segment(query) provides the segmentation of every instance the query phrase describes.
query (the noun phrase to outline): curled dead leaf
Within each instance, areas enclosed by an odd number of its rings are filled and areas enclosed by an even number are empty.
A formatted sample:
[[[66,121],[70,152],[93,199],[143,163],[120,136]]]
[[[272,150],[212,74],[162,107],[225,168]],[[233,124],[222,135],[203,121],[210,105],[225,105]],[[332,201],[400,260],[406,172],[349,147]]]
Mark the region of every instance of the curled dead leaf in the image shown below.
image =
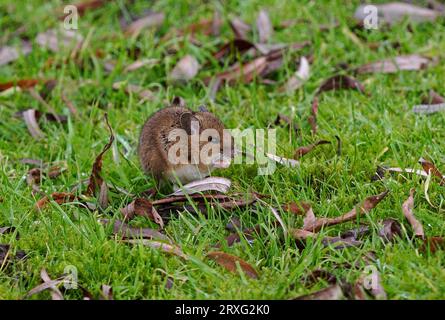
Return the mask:
[[[228,254],[224,252],[219,251],[215,251],[207,253],[206,257],[214,261],[223,267],[227,270],[233,273],[237,273],[237,264],[244,273],[248,276],[253,279],[257,279],[259,276],[256,270],[249,264],[240,258],[236,256]]]
[[[424,238],[425,235],[424,232],[422,224],[416,219],[413,212],[414,202],[414,196],[415,190],[414,188],[410,190],[410,194],[408,198],[402,205],[402,211],[404,215],[412,227],[414,232],[414,236]]]

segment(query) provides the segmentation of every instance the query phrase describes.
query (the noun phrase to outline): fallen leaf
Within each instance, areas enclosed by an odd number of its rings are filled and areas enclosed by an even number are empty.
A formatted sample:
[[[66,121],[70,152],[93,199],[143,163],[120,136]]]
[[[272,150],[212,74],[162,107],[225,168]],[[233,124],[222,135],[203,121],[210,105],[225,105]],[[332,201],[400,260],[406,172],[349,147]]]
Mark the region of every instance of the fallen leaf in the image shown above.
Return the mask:
[[[161,26],[163,22],[165,17],[164,13],[156,12],[150,12],[145,16],[140,18],[134,21],[129,25],[123,28],[126,35],[129,35],[133,37],[137,37],[144,29]]]
[[[124,72],[126,73],[134,71],[139,69],[143,67],[150,66],[150,67],[155,65],[159,63],[159,60],[157,59],[141,59],[143,60],[138,60],[125,67]]]
[[[26,41],[22,41],[20,48],[10,47],[12,46],[6,46],[0,47],[0,66],[10,63],[16,60],[21,56],[25,56],[27,55],[32,51],[32,47],[30,43]]]
[[[242,242],[241,241],[241,237],[244,237],[248,240],[246,241],[250,241],[254,240],[254,235],[259,233],[261,229],[261,225],[257,225],[251,228],[246,228],[242,230],[239,231],[241,232],[234,232],[228,235],[225,239],[226,243],[230,247],[236,243]],[[214,246],[216,248],[220,248],[222,244],[218,244]]]
[[[298,148],[295,152],[294,155],[294,159],[299,159],[311,151],[317,146],[325,144],[331,144],[331,142],[326,140],[320,140],[316,142],[307,146],[303,146]]]
[[[223,193],[227,193],[231,185],[231,181],[229,179],[220,177],[209,177],[201,180],[194,181],[184,185],[169,196],[176,196],[188,194],[192,194],[205,191],[217,191]]]
[[[103,210],[107,208],[109,203],[108,198],[108,186],[106,182],[104,181],[102,181],[102,183],[100,187],[100,190],[98,198],[98,203],[99,207]]]
[[[9,262],[15,260],[21,260],[25,258],[26,257],[26,253],[25,252],[21,250],[17,250],[17,251],[15,255],[11,252],[9,244],[0,244],[0,270],[4,271],[3,270],[3,267]]]
[[[445,98],[443,97],[433,90],[430,90],[427,97],[423,97],[422,102],[424,104],[432,105],[439,104],[444,104],[445,102]]]
[[[296,215],[302,215],[306,213],[311,207],[310,203],[302,201],[298,203],[296,202],[291,202],[286,204],[282,206],[283,211],[292,213]]]
[[[256,21],[256,24],[260,43],[265,43],[269,41],[271,37],[273,30],[272,24],[270,20],[268,12],[266,10],[262,9],[258,14]]]
[[[54,192],[49,196],[45,196],[35,203],[36,208],[40,209],[47,205],[51,200],[55,201],[56,203],[61,204],[68,202],[74,201],[77,197],[77,196],[71,193],[61,192]]]
[[[57,53],[64,48],[78,48],[81,44],[83,40],[82,35],[78,32],[74,30],[70,30],[60,29],[58,30],[54,29],[50,29],[37,35],[35,41],[39,46],[50,50]]]
[[[224,252],[218,251],[215,251],[207,253],[206,257],[214,261],[223,267],[227,270],[233,273],[237,273],[238,271],[237,264],[245,274],[251,278],[257,279],[259,276],[256,270],[249,264],[240,258],[236,256],[228,254]]]
[[[42,139],[46,136],[45,135],[41,130],[39,126],[36,118],[37,114],[35,109],[28,109],[22,113],[23,118],[30,133],[33,138],[38,140]]]
[[[432,236],[434,237],[427,237],[423,240],[423,244],[420,249],[421,252],[427,252],[434,253],[439,250],[444,250],[445,248],[445,239],[442,237],[436,236]]]
[[[308,60],[303,56],[302,58],[301,56],[299,68],[293,76],[289,78],[285,84],[279,90],[283,92],[287,92],[289,93],[293,92],[302,86],[305,81],[309,78],[310,72],[310,66]]]
[[[290,167],[296,167],[300,165],[300,162],[294,159],[289,159],[278,156],[273,154],[267,153],[266,152],[266,156],[270,159],[283,165]]]
[[[7,90],[14,87],[18,87],[22,89],[27,89],[35,86],[41,82],[43,82],[39,79],[21,79],[23,80],[11,81],[3,83],[0,83],[0,92]]]
[[[7,226],[9,227],[0,227],[0,235],[1,235],[14,232],[15,228],[13,227]]]
[[[213,55],[213,56],[216,60],[220,60],[225,57],[229,55],[234,55],[237,53],[241,54],[246,51],[250,49],[255,47],[255,44],[247,40],[241,38],[237,38],[230,41],[219,48]]]
[[[376,4],[371,4],[376,7],[379,17],[382,21],[391,25],[392,25],[401,21],[405,18],[408,18],[411,22],[415,22],[434,21],[438,18],[440,14],[436,11],[414,5],[412,4],[400,2],[390,2],[392,3]],[[360,22],[364,20],[367,16],[370,13],[364,10],[370,4],[366,4],[358,7],[354,15],[355,19]]]
[[[237,217],[231,217],[229,221],[226,226],[226,229],[232,232],[236,232],[237,230],[241,229],[241,222],[239,218]],[[1,227],[0,229],[1,230]],[[0,233],[1,235],[1,232]]]
[[[100,154],[96,158],[93,164],[92,169],[90,176],[88,185],[85,194],[91,196],[95,194],[97,188],[99,188],[102,184],[103,180],[101,176],[102,164],[102,158],[105,153],[111,146],[114,140],[114,135],[111,127],[108,121],[108,116],[105,112],[104,118],[110,134],[109,140],[107,144],[103,148]]]
[[[150,201],[146,199],[142,198],[137,198],[125,207],[120,210],[126,219],[124,220],[131,219],[136,215],[146,217],[150,219],[156,223],[162,228],[164,227],[164,223],[162,217],[158,213]]]
[[[385,198],[389,191],[387,190],[377,195],[371,196],[366,198],[363,203],[359,205],[359,211],[356,207],[349,212],[342,215],[338,217],[332,218],[318,218],[314,221],[307,221],[312,223],[304,224],[303,229],[307,231],[315,232],[319,231],[322,227],[329,226],[339,224],[356,219],[360,215],[369,213],[379,202]]]
[[[321,279],[325,280],[327,283],[332,284],[336,284],[338,281],[336,276],[330,272],[326,270],[320,269],[315,269],[307,276],[306,277],[304,283],[307,286],[311,286],[318,282],[320,278]]]
[[[62,92],[61,95],[61,97],[64,103],[65,103],[72,115],[77,116],[78,116],[78,113],[77,109],[71,100],[68,99],[66,95]]]
[[[32,296],[32,295],[40,293],[48,289],[51,291],[51,295],[54,301],[55,300],[63,300],[63,296],[59,289],[56,287],[65,282],[65,276],[57,278],[58,279],[52,280],[51,280],[45,269],[42,269],[40,274],[43,281],[43,283],[30,290],[26,295],[25,298]]]
[[[155,249],[160,250],[166,253],[175,255],[186,260],[188,259],[188,256],[185,254],[183,252],[178,246],[172,244],[168,244],[166,243],[153,240],[143,239],[130,239],[126,240],[123,240],[123,242],[133,244],[139,244]]]
[[[266,68],[267,62],[267,57],[262,56],[255,59],[251,61],[244,65],[237,63],[230,67],[228,70],[216,75],[216,78],[223,82],[230,84],[234,84],[238,81],[241,81],[245,83],[250,83],[255,77],[260,75]],[[210,78],[208,78],[206,82],[210,82]]]
[[[317,123],[318,105],[318,98],[319,97],[315,96],[312,103],[311,110],[311,114],[308,119],[309,124],[311,125],[312,134],[315,135],[317,131]]]
[[[429,175],[430,174],[440,179],[439,185],[444,186],[445,184],[445,176],[441,174],[441,173],[435,166],[432,162],[428,161],[423,158],[421,158],[420,157],[419,162],[422,166],[423,170]]]
[[[23,158],[19,159],[20,163],[27,165],[31,165],[37,167],[41,167],[45,166],[45,165],[43,161],[39,159],[26,158]]]
[[[336,75],[324,81],[316,91],[316,96],[323,92],[334,90],[347,89],[360,91],[361,93],[365,93],[364,86],[357,80],[351,77],[344,75]]]
[[[101,300],[114,300],[113,297],[113,291],[111,286],[103,284],[101,287]]]
[[[246,39],[248,38],[248,34],[251,30],[251,27],[241,19],[238,17],[234,17],[229,20],[229,22],[230,26],[234,33],[236,38],[242,39]]]
[[[105,0],[84,0],[73,4],[77,8],[77,12],[78,16],[82,16],[87,12],[101,7],[108,2]],[[68,14],[64,14],[60,16],[61,20],[65,19]],[[59,9],[59,11],[63,12],[64,7]]]
[[[160,232],[154,229],[148,228],[143,228],[131,227],[127,224],[119,220],[115,220],[113,226],[113,235],[120,235],[124,239],[135,239],[139,238],[155,240],[165,242],[171,243],[172,242],[167,236]],[[106,226],[112,222],[108,219],[101,219],[100,222]]]
[[[399,71],[419,70],[423,69],[428,66],[431,62],[431,60],[418,54],[413,54],[409,55],[400,56],[369,63],[358,67],[355,71],[360,74],[365,73],[395,73]]]
[[[334,284],[324,289],[318,291],[311,294],[300,296],[292,300],[340,300],[345,298],[345,296],[341,287],[339,284]]]
[[[414,232],[414,236],[424,238],[425,235],[424,232],[422,224],[416,219],[413,212],[414,202],[414,196],[415,190],[414,188],[410,190],[410,195],[406,201],[402,204],[402,211],[404,215],[412,227]]]
[[[176,65],[173,69],[170,74],[170,78],[174,81],[186,81],[190,80],[195,77],[198,72],[200,67],[198,61],[194,57],[190,55],[187,55],[181,59]]]
[[[64,298],[62,294],[58,288],[57,289],[56,285],[53,285],[48,288],[50,291],[50,295],[51,293],[52,300],[64,300]],[[44,282],[45,283],[52,283],[52,280],[45,269],[42,269],[40,273],[41,277],[41,278]]]
[[[390,218],[383,220],[382,225],[383,223],[383,227],[379,230],[379,235],[384,241],[389,242],[393,242],[397,237],[401,237],[402,235],[402,229],[401,225],[397,220]]]

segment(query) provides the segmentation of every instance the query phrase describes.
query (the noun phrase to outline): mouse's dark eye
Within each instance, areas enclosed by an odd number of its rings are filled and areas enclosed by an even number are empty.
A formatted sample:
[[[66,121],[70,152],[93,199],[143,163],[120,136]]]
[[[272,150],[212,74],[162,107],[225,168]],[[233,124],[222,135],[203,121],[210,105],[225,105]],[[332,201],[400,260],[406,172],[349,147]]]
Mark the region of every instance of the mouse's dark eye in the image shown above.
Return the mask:
[[[212,142],[213,138],[214,137],[210,136],[208,138],[208,142]]]

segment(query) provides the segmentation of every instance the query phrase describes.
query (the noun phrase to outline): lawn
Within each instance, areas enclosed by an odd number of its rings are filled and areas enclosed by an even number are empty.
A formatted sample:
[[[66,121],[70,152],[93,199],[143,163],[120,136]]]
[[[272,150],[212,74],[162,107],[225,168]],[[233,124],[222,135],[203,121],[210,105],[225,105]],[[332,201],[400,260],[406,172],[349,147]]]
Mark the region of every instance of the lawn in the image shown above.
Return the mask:
[[[114,299],[290,299],[328,287],[329,283],[321,278],[310,284],[305,280],[315,269],[325,270],[344,282],[353,284],[364,275],[366,255],[373,251],[375,258],[371,263],[379,271],[381,283],[389,299],[445,299],[444,251],[421,250],[421,239],[413,239],[411,226],[402,213],[402,204],[414,187],[414,215],[423,224],[425,236],[445,236],[445,189],[434,179],[407,173],[386,173],[383,179],[372,179],[378,166],[423,169],[418,163],[420,157],[433,161],[439,170],[445,172],[445,111],[427,115],[411,112],[431,90],[445,95],[445,20],[442,16],[434,22],[410,23],[409,19],[373,30],[354,28],[354,14],[359,1],[208,1],[109,1],[97,8],[87,10],[78,20],[78,31],[86,40],[74,59],[70,59],[70,50],[52,51],[34,42],[32,52],[0,67],[0,84],[25,79],[54,79],[58,83],[48,95],[44,95],[44,86],[41,82],[31,90],[45,96],[43,103],[26,89],[0,91],[0,227],[15,227],[11,232],[0,234],[0,244],[10,244],[8,255],[0,265],[0,299],[22,299],[33,288],[42,283],[40,272],[44,268],[53,280],[71,268],[77,270],[78,284],[95,297],[100,297],[102,284],[112,286]],[[250,129],[277,128],[277,155],[292,159],[296,148],[327,139],[331,144],[321,145],[302,157],[298,167],[279,165],[271,175],[258,175],[256,164],[232,164],[229,169],[214,171],[212,175],[225,177],[233,181],[228,195],[256,192],[268,196],[255,204],[229,210],[210,205],[202,213],[184,209],[173,212],[163,231],[189,258],[185,259],[144,245],[123,243],[110,225],[101,225],[100,219],[123,220],[121,209],[154,185],[153,179],[142,172],[137,154],[139,133],[147,117],[170,103],[176,96],[182,97],[188,107],[195,110],[202,104],[220,118],[227,128]],[[269,43],[311,43],[297,51],[284,53],[282,66],[265,79],[258,77],[247,83],[223,83],[214,97],[205,79],[230,67],[229,58],[219,62],[211,55],[234,36],[227,19],[238,17],[253,26],[261,8],[267,10],[274,27]],[[38,34],[61,26],[62,1],[0,1],[0,47],[19,45],[23,38],[33,42]],[[288,233],[284,235],[271,210],[276,207],[288,230],[302,228],[304,216],[283,210],[283,204],[302,201],[310,203],[317,217],[336,217],[349,211],[366,198],[386,190],[390,192],[372,211],[348,222],[323,228],[302,245]],[[113,147],[104,154],[101,177],[110,185],[106,209],[87,209],[84,202],[97,203],[95,194],[59,204],[53,201],[39,210],[35,205],[39,199],[54,192],[68,192],[89,177],[93,163],[110,138],[104,118],[106,113],[114,133]],[[419,54],[439,61],[419,70],[384,73],[355,74],[345,68],[406,54]],[[338,73],[352,76],[362,83],[366,90],[331,90],[318,95],[317,133],[312,132],[308,119],[317,89],[324,81]],[[258,279],[251,279],[239,269],[232,273],[205,256],[215,243],[223,243],[219,250],[241,258],[258,272]],[[122,32],[120,19],[144,14],[147,9],[165,14],[164,21],[157,27],[144,29],[135,37]],[[38,159],[49,164],[58,162],[66,169],[55,178],[42,177],[37,193],[27,181],[28,171],[34,166],[20,162],[23,158]],[[63,124],[40,117],[39,124],[44,137],[35,140],[17,112],[26,108],[67,116]],[[363,224],[369,225],[371,231],[360,239],[361,245],[338,249],[321,241],[326,236],[335,236]],[[190,81],[174,82],[168,76],[176,64],[185,55],[194,56],[202,68]],[[261,225],[261,231],[229,247],[224,239],[230,234],[226,226],[231,217],[239,217],[243,229]],[[302,55],[310,60],[310,76],[300,88],[287,93],[278,90],[297,69]],[[212,19],[216,9],[223,22],[218,35],[199,31],[187,36],[187,27],[204,19]],[[401,225],[400,236],[388,242],[378,234],[386,218],[396,219]],[[151,91],[151,96],[142,101],[138,94],[112,88],[120,80]],[[158,229],[157,224],[143,216],[128,222],[131,226]],[[65,299],[83,299],[83,290],[61,287]],[[273,124],[278,114],[287,115],[299,129],[297,133],[291,126]],[[124,71],[129,64],[142,59],[157,59],[134,71]],[[25,299],[51,299],[50,291],[46,290]],[[248,39],[257,42],[259,36],[254,27]],[[84,184],[74,191],[78,196],[86,189]],[[66,100],[75,106],[77,114],[71,112]],[[155,195],[154,199],[166,198],[164,191]],[[286,19],[297,22],[280,28]],[[341,140],[341,153],[337,149],[336,136]],[[236,53],[234,60],[247,58]],[[122,188],[134,195],[118,191],[116,187]]]

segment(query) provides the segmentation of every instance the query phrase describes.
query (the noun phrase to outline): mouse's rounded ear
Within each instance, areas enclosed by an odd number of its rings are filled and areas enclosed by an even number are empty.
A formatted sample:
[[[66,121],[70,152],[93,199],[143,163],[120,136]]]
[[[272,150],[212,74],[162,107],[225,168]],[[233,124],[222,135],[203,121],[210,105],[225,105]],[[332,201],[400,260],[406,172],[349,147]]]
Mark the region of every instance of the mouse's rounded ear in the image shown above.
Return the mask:
[[[180,122],[181,128],[185,130],[188,135],[199,134],[199,125],[200,127],[199,121],[192,112],[187,112],[180,115]]]
[[[198,109],[200,112],[209,112],[209,111],[204,105],[200,105]]]

